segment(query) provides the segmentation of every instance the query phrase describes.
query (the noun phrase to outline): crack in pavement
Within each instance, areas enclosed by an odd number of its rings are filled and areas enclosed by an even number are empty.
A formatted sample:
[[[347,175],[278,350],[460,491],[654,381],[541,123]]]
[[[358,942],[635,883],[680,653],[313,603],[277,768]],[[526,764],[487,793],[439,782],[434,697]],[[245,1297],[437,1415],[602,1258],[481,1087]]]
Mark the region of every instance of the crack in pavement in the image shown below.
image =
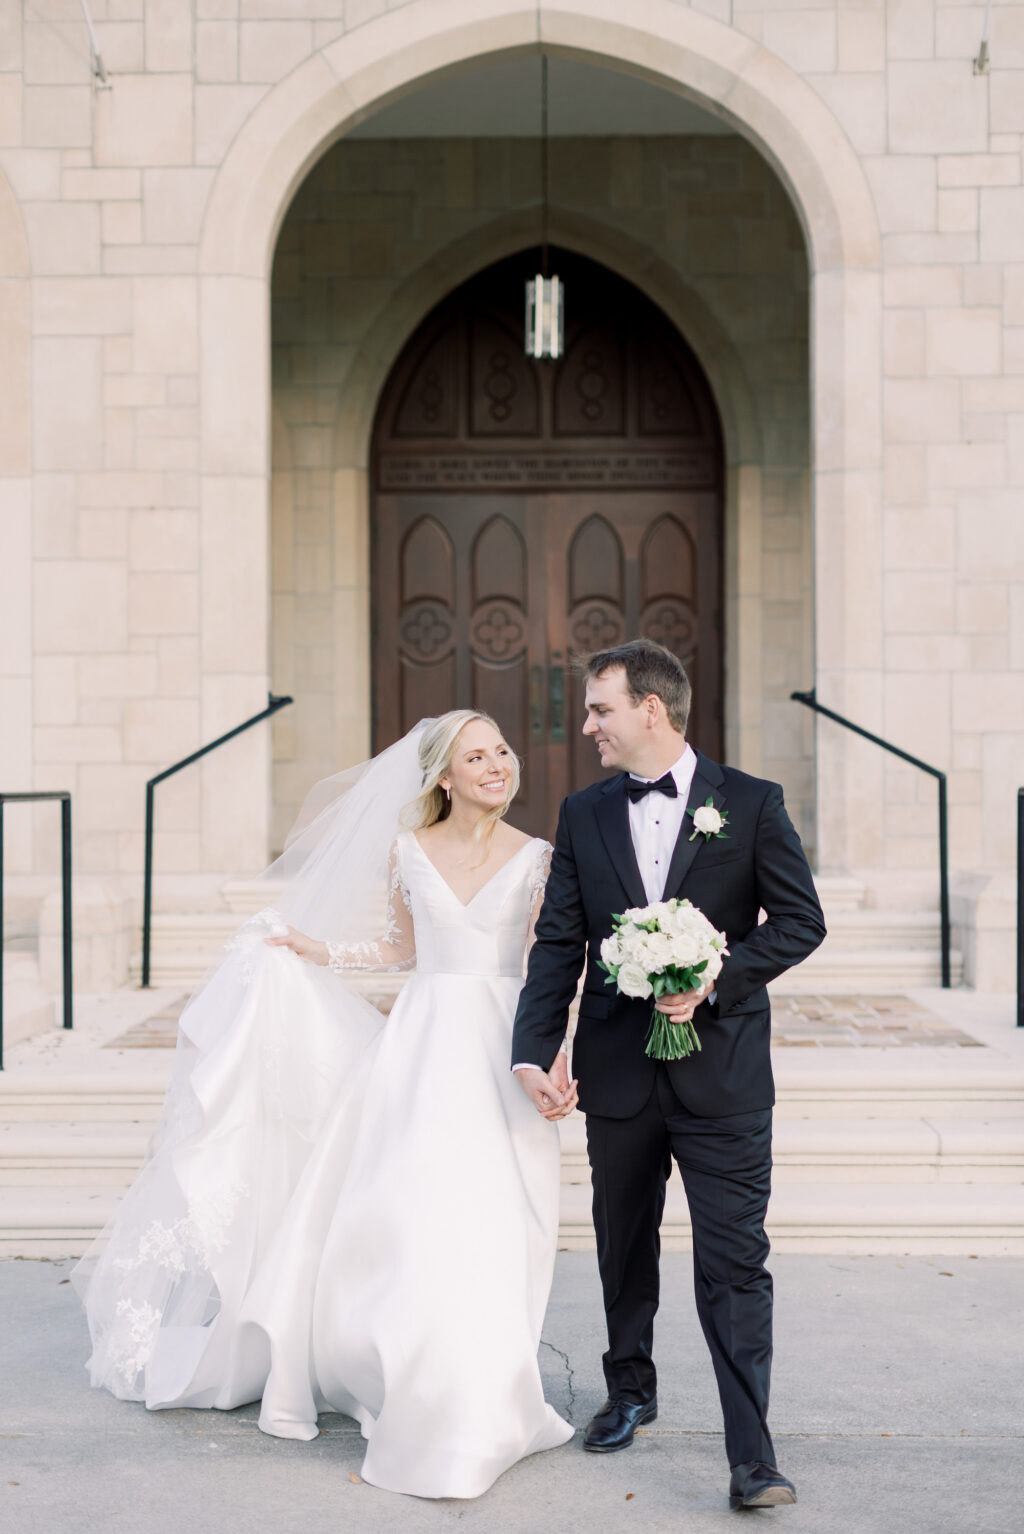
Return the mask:
[[[566,1380],[569,1399],[568,1416],[569,1420],[575,1425],[575,1415],[576,1397],[574,1373],[568,1354],[542,1338],[541,1346],[547,1348],[562,1360],[566,1373]]]

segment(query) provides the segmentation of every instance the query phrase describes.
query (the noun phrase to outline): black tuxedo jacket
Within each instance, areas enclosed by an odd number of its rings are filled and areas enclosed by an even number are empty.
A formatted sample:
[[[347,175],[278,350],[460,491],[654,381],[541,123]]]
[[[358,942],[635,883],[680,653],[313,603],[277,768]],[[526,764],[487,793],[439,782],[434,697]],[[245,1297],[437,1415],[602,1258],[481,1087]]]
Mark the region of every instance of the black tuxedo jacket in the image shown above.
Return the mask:
[[[728,813],[727,836],[692,840],[693,818],[686,816],[670,864],[663,898],[688,898],[728,937],[729,955],[716,983],[716,1002],[701,1004],[693,1018],[703,1051],[668,1065],[673,1087],[684,1106],[699,1116],[718,1117],[771,1107],[775,1099],[770,1057],[770,1011],[766,984],[812,952],[825,937],[824,919],[801,843],[785,809],[780,786],[719,765],[700,753],[687,808],[696,809],[710,796],[715,807]],[[526,1060],[550,1069],[562,1039],[584,961],[586,973],[572,1055],[582,1111],[622,1119],[641,1111],[652,1090],[658,1064],[644,1054],[652,1002],[623,998],[598,966],[601,942],[612,932],[612,915],[647,903],[630,832],[624,773],[569,796],[561,806],[551,870],[514,1026],[512,1064]]]

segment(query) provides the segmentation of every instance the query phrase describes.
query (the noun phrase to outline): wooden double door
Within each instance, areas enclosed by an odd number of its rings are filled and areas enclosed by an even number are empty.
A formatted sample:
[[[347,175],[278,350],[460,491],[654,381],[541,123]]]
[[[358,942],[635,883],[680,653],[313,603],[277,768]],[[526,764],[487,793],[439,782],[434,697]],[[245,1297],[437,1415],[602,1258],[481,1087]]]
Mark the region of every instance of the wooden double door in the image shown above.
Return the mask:
[[[375,750],[391,742],[420,718],[465,705],[492,713],[524,761],[523,788],[511,819],[530,833],[551,835],[560,799],[601,772],[593,745],[582,736],[582,686],[572,673],[573,656],[643,634],[667,644],[686,664],[695,695],[689,737],[711,755],[720,754],[722,701],[721,606],[722,462],[717,418],[706,381],[691,353],[665,317],[632,286],[590,262],[557,252],[554,267],[566,284],[566,352],[560,362],[539,364],[524,357],[520,305],[525,277],[537,267],[530,252],[486,271],[445,300],[407,344],[382,397],[373,441],[373,694]]]

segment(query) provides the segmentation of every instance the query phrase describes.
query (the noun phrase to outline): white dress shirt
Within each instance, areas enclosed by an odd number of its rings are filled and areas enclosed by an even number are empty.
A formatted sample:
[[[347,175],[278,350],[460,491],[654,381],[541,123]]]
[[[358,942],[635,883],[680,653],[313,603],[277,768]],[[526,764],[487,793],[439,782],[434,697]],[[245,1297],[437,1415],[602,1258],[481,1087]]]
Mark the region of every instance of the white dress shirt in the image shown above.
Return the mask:
[[[677,795],[672,798],[660,792],[652,792],[637,800],[628,802],[630,832],[648,904],[663,900],[670,861],[681,830],[697,764],[696,754],[688,743],[681,756],[669,770],[676,783]],[[526,1062],[518,1062],[512,1067],[513,1071],[535,1067]],[[638,781],[652,782],[657,780],[640,778],[637,774],[629,774]],[[567,1047],[563,1042],[560,1052]]]
[[[677,796],[672,798],[660,792],[652,792],[635,801],[629,800],[628,808],[631,836],[648,904],[663,900],[670,861],[681,830],[697,764],[696,754],[687,743],[683,753],[669,771],[676,784]],[[657,780],[640,778],[637,774],[629,774],[635,781],[648,782]]]

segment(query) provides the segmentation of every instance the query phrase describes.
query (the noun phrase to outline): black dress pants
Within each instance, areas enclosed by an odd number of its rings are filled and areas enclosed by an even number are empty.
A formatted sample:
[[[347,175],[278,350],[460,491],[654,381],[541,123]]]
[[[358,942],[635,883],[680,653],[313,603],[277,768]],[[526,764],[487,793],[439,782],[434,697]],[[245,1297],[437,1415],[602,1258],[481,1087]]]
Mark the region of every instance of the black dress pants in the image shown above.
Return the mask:
[[[660,1226],[673,1155],[679,1166],[691,1215],[696,1306],[718,1380],[730,1466],[755,1461],[776,1464],[767,1422],[772,1346],[772,1280],[764,1265],[770,1248],[764,1229],[771,1179],[771,1109],[717,1118],[697,1117],[679,1102],[664,1066],[660,1066],[653,1091],[643,1110],[632,1118],[616,1119],[587,1114],[588,1151],[592,1170],[593,1210],[610,1345],[603,1361],[609,1397],[641,1404],[657,1390],[653,1351],[654,1318],[659,1304]]]

